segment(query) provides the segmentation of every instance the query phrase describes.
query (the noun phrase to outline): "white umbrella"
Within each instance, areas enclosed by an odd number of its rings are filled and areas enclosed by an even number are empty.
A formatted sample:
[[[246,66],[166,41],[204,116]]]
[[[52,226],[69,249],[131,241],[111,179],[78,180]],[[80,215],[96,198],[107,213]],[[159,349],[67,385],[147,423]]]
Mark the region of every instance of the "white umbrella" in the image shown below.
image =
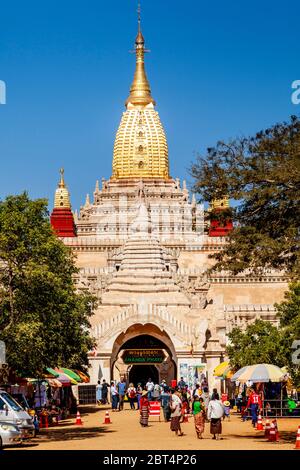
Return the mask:
[[[233,382],[238,381],[241,374],[246,370],[248,366],[245,366],[240,369],[232,376],[231,381]]]
[[[249,381],[254,383],[263,382],[281,382],[283,379],[285,374],[279,367],[271,364],[258,364],[254,365],[248,366],[237,371],[238,377],[239,382],[245,383]],[[234,380],[234,377],[231,379]]]

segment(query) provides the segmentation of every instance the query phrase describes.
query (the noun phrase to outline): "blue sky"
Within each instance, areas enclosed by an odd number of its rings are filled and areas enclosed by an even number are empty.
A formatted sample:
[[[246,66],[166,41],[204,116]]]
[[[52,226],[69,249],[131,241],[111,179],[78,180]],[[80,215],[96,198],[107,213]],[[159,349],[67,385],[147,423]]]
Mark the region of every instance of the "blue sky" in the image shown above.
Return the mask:
[[[0,4],[0,79],[5,81],[7,88],[7,104],[0,107],[0,198],[27,190],[32,197],[48,197],[50,209],[59,176],[58,170],[63,165],[74,209],[84,203],[86,193],[92,193],[96,179],[110,176],[114,138],[133,76],[134,56],[130,54],[136,33],[136,1],[66,0],[11,0]],[[217,140],[253,133],[276,122],[287,119],[292,114],[300,114],[300,107],[291,103],[291,82],[300,78],[300,5],[298,1],[251,0],[247,1],[216,1],[142,0],[142,27],[147,46],[152,51],[147,56],[147,73],[168,138],[171,176],[189,179],[187,169],[197,152],[215,144]]]

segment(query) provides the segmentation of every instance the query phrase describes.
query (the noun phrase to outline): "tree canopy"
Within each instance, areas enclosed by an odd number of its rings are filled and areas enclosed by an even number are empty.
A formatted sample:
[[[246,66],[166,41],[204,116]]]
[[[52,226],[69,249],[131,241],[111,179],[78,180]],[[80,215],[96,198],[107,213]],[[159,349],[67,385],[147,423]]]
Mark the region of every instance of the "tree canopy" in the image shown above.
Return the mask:
[[[280,303],[275,305],[277,309],[280,322],[280,330],[282,334],[282,340],[286,353],[286,364],[293,379],[294,383],[300,386],[300,282],[295,282],[290,285],[290,289],[285,294],[285,299]],[[294,344],[298,341],[298,345]]]
[[[298,117],[292,116],[289,122],[279,123],[268,129],[260,131],[253,137],[243,137],[225,142],[219,141],[215,147],[207,149],[207,154],[203,156],[199,155],[196,161],[191,167],[190,172],[194,179],[194,189],[202,201],[210,201],[227,196],[236,202],[231,212],[236,226],[229,236],[228,244],[223,251],[213,256],[217,259],[214,269],[226,269],[236,274],[248,268],[257,271],[261,268],[273,268],[287,271],[290,276],[298,277],[300,273],[300,248],[299,244],[300,212],[300,121]],[[228,217],[228,211],[224,211],[223,217]]]
[[[244,366],[262,363],[274,364],[280,367],[286,365],[286,357],[285,350],[282,343],[282,336],[280,331],[268,321],[258,319],[253,323],[248,325],[244,331],[240,328],[235,328],[227,335],[230,341],[226,349],[230,362],[231,366],[236,370]]]
[[[285,294],[285,298],[280,304],[275,304],[279,323],[278,328],[270,323],[269,321],[257,320],[253,323],[248,325],[245,330],[238,328],[234,328],[228,336],[229,343],[226,349],[231,365],[236,370],[244,366],[260,363],[268,363],[278,365],[279,367],[286,366],[296,387],[300,387],[300,282],[295,282],[290,284],[290,288]]]
[[[10,196],[0,203],[0,339],[6,343],[7,362],[17,373],[29,376],[36,376],[42,373],[45,367],[51,366],[80,367],[88,364],[87,352],[95,345],[89,334],[89,321],[94,304],[94,298],[87,294],[77,293],[72,276],[77,272],[73,257],[70,251],[55,235],[49,222],[46,199],[30,200],[27,193],[15,196]]]

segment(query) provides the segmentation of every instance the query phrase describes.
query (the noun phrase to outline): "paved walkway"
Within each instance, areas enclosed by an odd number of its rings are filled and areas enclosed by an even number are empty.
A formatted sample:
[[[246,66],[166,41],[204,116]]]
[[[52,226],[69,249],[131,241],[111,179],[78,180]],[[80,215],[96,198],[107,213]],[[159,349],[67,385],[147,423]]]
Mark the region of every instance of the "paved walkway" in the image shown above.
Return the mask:
[[[253,430],[250,421],[243,423],[237,415],[233,415],[230,421],[223,421],[223,429],[222,440],[218,441],[212,440],[209,430],[209,423],[206,427],[203,440],[197,439],[194,428],[193,419],[189,418],[189,423],[183,423],[182,428],[185,435],[181,437],[177,437],[171,432],[169,423],[159,422],[157,418],[150,418],[149,428],[142,428],[139,423],[139,412],[128,409],[126,403],[126,410],[113,413],[109,410],[112,424],[107,425],[103,424],[107,407],[80,407],[83,426],[75,426],[75,419],[65,421],[58,426],[41,431],[40,435],[30,443],[26,444],[23,448],[34,450],[49,450],[53,449],[60,450],[100,450],[124,450],[128,449],[163,450],[225,449],[230,450],[236,449],[261,450],[289,450],[294,449],[297,429],[300,424],[300,419],[282,419],[278,420],[280,439],[278,443],[267,442],[264,436],[264,432]]]

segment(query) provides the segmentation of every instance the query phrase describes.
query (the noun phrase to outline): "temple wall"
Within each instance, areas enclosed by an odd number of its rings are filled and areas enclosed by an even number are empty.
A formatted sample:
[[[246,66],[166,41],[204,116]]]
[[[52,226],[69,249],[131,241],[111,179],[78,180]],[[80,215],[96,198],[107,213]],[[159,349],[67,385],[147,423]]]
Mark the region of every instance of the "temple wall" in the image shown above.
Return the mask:
[[[255,284],[247,285],[249,284],[239,285],[234,283],[230,283],[221,285],[211,284],[209,291],[209,297],[213,299],[221,296],[224,304],[237,305],[251,304],[255,305],[260,304],[273,304],[282,301],[284,297],[284,292],[288,289],[288,285],[285,283],[279,283],[272,283]]]
[[[91,251],[93,252],[76,252],[76,266],[79,268],[102,268],[107,266],[107,252],[95,252]]]
[[[179,269],[201,268],[205,269],[208,268],[211,264],[207,253],[190,251],[181,251],[178,260],[178,265]]]

